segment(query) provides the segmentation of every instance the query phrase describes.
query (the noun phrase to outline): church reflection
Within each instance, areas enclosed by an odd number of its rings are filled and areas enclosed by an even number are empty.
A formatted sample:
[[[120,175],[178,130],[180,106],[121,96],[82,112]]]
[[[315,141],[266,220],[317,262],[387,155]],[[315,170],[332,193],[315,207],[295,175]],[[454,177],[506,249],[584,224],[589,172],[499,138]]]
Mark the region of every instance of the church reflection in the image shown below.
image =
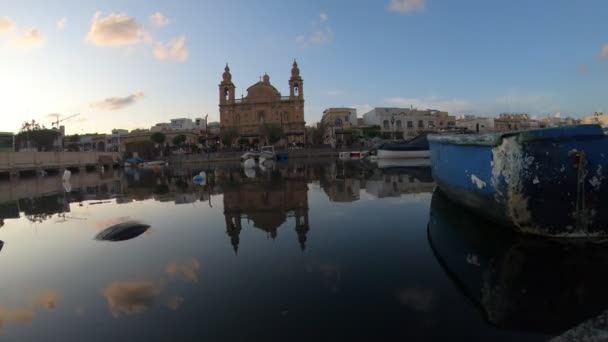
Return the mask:
[[[240,164],[212,164],[164,168],[149,170],[141,169],[111,170],[103,174],[96,172],[80,172],[73,175],[69,184],[64,183],[58,175],[0,182],[0,226],[5,224],[5,219],[15,219],[25,215],[31,222],[42,222],[56,216],[60,222],[79,218],[68,214],[72,211],[71,205],[86,206],[98,204],[108,204],[127,205],[133,202],[151,200],[179,205],[201,202],[213,207],[215,203],[223,206],[226,231],[233,249],[238,252],[241,232],[246,222],[265,233],[270,239],[276,239],[283,229],[294,229],[301,251],[305,250],[310,227],[309,210],[309,186],[319,186],[332,202],[351,202],[360,200],[363,196],[382,197],[397,197],[407,194],[432,192],[434,185],[429,168],[392,168],[382,169],[368,163],[327,160],[292,160],[288,162],[273,163],[245,171]],[[195,184],[193,176],[205,172],[205,184]]]
[[[306,246],[307,234],[310,229],[309,225],[308,190],[305,167],[298,165],[291,165],[281,168],[274,168],[261,171],[253,178],[249,177],[240,169],[230,169],[220,173],[216,180],[223,191],[224,214],[226,223],[226,229],[235,253],[238,252],[239,236],[242,229],[242,220],[252,221],[253,226],[264,231],[272,240],[277,237],[279,229],[289,218],[293,218],[293,225],[298,237],[298,243],[303,251]]]
[[[478,308],[482,316],[492,325],[505,329],[552,335],[561,333],[582,323],[591,322],[600,315],[608,312],[608,254],[605,243],[593,243],[588,241],[564,240],[517,236],[465,211],[436,192],[432,199],[430,220],[428,227],[428,240],[437,260],[456,288]]]

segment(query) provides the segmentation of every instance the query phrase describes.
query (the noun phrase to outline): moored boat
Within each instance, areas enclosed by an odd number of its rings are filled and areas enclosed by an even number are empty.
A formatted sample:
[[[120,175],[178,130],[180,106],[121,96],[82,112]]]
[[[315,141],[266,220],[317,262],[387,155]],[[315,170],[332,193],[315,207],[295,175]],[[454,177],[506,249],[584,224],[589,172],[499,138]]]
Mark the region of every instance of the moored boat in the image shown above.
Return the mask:
[[[430,158],[429,144],[426,133],[406,142],[402,142],[386,143],[380,146],[377,150],[377,157],[380,159],[388,159],[411,158]]]
[[[608,137],[599,125],[578,125],[503,133],[483,134],[438,134],[429,136],[433,176],[438,186],[449,198],[498,223],[513,228],[516,232],[555,237],[591,237],[608,235],[608,209],[608,192],[603,184],[608,172]]]

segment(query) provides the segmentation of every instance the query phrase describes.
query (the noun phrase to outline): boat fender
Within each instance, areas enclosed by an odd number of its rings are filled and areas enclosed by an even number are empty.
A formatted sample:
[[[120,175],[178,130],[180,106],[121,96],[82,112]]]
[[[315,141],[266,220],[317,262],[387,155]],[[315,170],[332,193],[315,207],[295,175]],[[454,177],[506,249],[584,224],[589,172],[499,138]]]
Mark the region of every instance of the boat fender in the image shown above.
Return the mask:
[[[71,171],[70,171],[66,169],[66,171],[65,169],[62,177],[63,181],[69,181],[71,177]]]

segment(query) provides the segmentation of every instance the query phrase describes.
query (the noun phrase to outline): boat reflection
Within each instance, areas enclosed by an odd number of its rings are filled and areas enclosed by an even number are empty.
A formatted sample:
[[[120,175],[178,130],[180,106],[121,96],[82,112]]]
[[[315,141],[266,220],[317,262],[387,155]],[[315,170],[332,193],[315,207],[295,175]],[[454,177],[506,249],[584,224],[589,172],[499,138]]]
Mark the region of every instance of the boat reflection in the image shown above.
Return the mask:
[[[488,322],[501,328],[548,334],[560,333],[605,311],[608,306],[608,250],[605,245],[582,241],[554,240],[517,236],[467,212],[443,197],[437,190],[432,197],[430,221],[428,227],[428,241],[439,263],[460,291],[474,303]]]

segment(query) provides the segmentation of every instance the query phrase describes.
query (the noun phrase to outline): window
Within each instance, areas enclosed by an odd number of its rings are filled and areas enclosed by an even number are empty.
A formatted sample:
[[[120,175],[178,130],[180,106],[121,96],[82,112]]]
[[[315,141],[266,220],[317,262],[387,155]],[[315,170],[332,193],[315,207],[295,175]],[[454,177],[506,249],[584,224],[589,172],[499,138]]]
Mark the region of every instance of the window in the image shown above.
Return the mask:
[[[397,128],[402,128],[402,122],[401,120],[397,120],[396,122]]]
[[[418,128],[424,128],[424,125],[423,120],[419,120],[418,123]]]
[[[434,127],[435,126],[433,121],[428,121],[428,127]]]
[[[384,120],[383,123],[383,127],[386,129],[390,128],[389,127],[389,122],[388,120]]]
[[[413,122],[411,121],[407,121],[407,128],[413,128]]]
[[[299,96],[299,87],[297,83],[295,83],[294,86],[294,94],[295,96]]]
[[[345,123],[346,122],[349,122],[349,115],[346,115],[344,118]]]
[[[225,100],[229,100],[229,92],[228,88],[225,88],[224,91]]]

